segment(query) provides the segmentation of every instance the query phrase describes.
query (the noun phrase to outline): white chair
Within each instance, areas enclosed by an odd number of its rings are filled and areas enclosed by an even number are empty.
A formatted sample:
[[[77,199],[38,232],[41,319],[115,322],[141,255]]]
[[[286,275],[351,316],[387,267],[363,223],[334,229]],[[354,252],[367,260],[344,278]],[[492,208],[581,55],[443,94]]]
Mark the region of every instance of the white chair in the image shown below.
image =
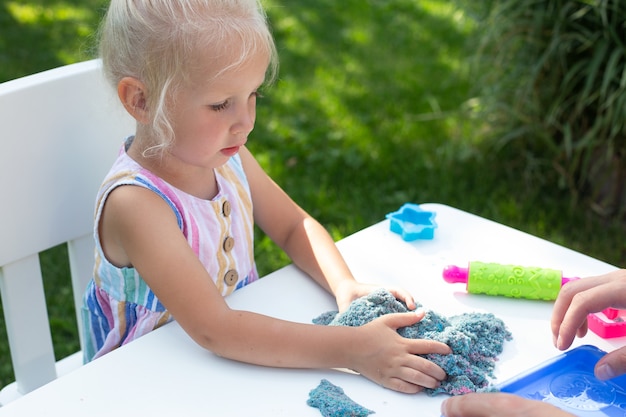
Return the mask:
[[[0,390],[0,406],[53,380],[59,375],[82,365],[82,353],[78,352],[56,363],[54,355],[38,253],[62,243],[68,244],[73,290],[79,325],[82,294],[93,271],[93,212],[96,194],[101,181],[112,163],[125,136],[134,132],[134,122],[123,110],[102,76],[99,59],[58,68],[0,84],[0,188],[2,195],[0,206],[0,290],[14,371],[15,382]]]

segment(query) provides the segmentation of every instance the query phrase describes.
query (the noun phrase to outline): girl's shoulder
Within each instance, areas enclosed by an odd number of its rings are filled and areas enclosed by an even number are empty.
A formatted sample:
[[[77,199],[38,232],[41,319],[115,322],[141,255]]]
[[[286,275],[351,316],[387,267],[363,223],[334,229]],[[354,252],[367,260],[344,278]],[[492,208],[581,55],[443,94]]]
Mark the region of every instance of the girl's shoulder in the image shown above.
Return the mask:
[[[173,193],[172,187],[156,175],[143,167],[126,153],[129,142],[128,138],[123,145],[116,159],[102,182],[98,195],[98,199],[103,203],[111,192],[120,186],[125,185],[134,185],[151,190],[167,200],[166,196]]]

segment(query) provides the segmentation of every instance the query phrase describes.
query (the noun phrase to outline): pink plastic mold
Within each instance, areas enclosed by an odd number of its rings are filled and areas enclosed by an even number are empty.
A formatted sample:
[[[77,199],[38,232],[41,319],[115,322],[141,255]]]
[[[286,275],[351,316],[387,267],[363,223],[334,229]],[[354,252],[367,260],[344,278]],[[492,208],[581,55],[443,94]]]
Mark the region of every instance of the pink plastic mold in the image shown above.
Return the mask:
[[[620,310],[612,308],[608,308],[598,313],[588,314],[588,328],[599,336],[606,339],[626,336],[626,310]]]

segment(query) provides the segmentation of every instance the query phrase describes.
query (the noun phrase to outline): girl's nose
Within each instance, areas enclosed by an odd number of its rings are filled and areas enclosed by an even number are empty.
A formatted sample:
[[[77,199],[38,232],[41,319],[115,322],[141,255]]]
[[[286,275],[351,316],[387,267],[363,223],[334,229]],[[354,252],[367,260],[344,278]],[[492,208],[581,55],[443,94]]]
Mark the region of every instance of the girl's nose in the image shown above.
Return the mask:
[[[238,111],[236,116],[236,120],[231,129],[233,134],[240,134],[247,135],[253,130],[255,121],[256,113],[256,99],[250,99],[246,106],[242,106],[242,108]]]

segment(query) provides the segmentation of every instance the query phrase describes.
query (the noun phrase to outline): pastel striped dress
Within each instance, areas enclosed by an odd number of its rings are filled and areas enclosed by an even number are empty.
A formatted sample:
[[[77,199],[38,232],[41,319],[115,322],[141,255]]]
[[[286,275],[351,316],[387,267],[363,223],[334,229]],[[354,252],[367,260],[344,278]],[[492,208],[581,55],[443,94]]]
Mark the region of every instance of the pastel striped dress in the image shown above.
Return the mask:
[[[204,266],[220,292],[225,296],[258,279],[253,252],[253,227],[252,204],[248,183],[238,154],[216,170],[218,193],[212,200],[203,200],[188,194],[172,186],[142,167],[125,153],[131,138],[123,148],[100,188],[96,202],[94,233],[96,245],[94,275],[85,293],[82,311],[84,346],[84,361],[88,362],[109,352],[120,346],[148,333],[173,319],[170,314],[134,268],[118,268],[105,258],[99,239],[98,226],[104,204],[110,192],[118,186],[131,185],[143,187],[151,190],[165,200],[175,213],[181,231]]]

